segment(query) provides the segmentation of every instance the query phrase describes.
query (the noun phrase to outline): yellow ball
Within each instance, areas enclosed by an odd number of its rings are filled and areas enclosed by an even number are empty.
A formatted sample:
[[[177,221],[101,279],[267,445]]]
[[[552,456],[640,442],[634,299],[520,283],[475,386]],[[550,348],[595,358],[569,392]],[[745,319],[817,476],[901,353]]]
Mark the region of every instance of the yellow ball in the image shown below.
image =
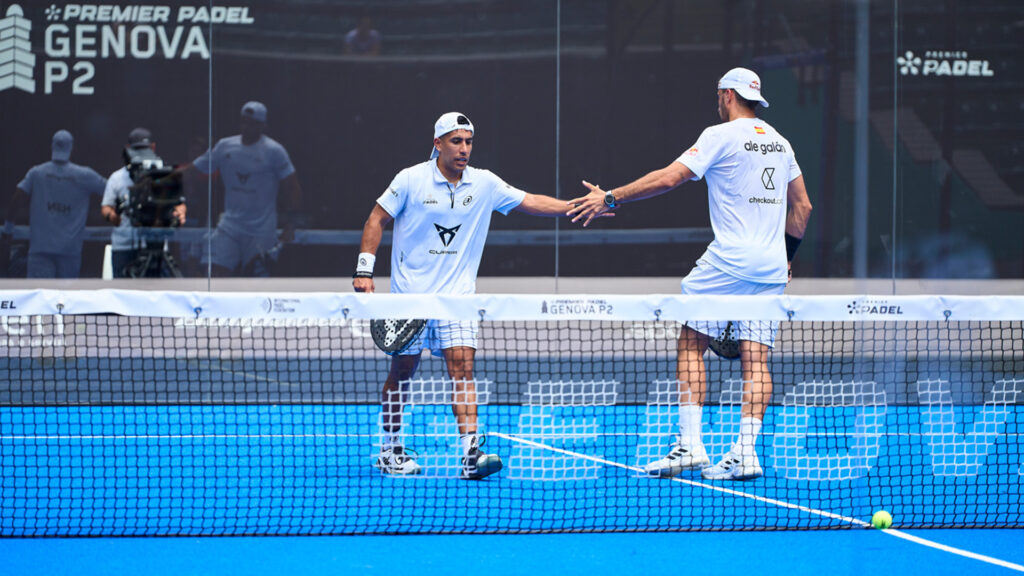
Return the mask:
[[[890,528],[892,525],[893,520],[891,515],[887,511],[879,510],[874,513],[871,520],[872,525],[876,528],[884,530]]]

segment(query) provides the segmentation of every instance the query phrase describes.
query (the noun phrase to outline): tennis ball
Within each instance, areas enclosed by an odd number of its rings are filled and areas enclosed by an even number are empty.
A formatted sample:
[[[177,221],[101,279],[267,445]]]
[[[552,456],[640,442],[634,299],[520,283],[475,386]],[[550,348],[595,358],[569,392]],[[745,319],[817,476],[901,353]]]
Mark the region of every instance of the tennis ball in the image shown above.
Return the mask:
[[[893,520],[891,515],[887,511],[879,510],[874,513],[871,520],[872,525],[876,528],[884,530],[890,528],[892,525]]]

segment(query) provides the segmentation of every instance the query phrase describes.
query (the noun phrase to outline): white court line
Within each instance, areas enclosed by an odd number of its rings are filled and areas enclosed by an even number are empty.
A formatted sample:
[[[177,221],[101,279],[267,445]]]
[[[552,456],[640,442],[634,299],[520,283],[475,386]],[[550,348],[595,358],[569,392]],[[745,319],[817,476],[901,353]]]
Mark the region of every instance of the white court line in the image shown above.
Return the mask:
[[[838,520],[864,528],[872,528],[871,524],[859,519],[756,495],[716,485],[699,482],[673,476],[670,480],[735,496],[747,498],[785,508],[799,510],[810,514]],[[894,529],[880,530],[880,532],[928,547],[1022,572],[1024,572],[1024,566],[988,556],[949,546],[928,540]],[[488,435],[532,446],[618,468],[643,473],[643,468],[631,466],[597,457],[562,449],[514,436],[491,431]]]
[[[217,360],[201,360],[187,359],[187,365],[198,366],[199,369],[204,369],[203,363],[207,364],[205,368],[223,373],[239,375],[251,380],[282,385],[286,387],[296,387],[296,385],[289,382],[263,376],[259,374],[241,370],[227,369],[221,366],[221,361]]]

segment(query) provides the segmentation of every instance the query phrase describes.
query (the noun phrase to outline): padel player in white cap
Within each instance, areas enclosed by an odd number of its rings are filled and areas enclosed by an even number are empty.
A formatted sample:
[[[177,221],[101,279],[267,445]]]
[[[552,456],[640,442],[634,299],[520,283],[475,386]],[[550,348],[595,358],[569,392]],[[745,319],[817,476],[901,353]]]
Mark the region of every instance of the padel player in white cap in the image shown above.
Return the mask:
[[[493,212],[507,215],[512,209],[536,216],[566,216],[567,202],[552,197],[527,193],[508,184],[492,172],[468,166],[474,142],[475,127],[465,114],[451,112],[441,115],[435,123],[429,160],[401,170],[375,204],[364,226],[353,286],[357,292],[374,292],[373,272],[375,258],[385,227],[394,220],[391,260],[391,292],[413,294],[475,294],[477,274]],[[422,470],[404,447],[400,437],[402,406],[389,401],[399,389],[399,383],[414,377],[424,347],[445,360],[449,375],[454,383],[456,400],[452,406],[458,427],[462,449],[461,478],[481,479],[502,469],[500,457],[481,452],[473,371],[478,325],[475,321],[432,321],[406,351],[392,357],[390,370],[383,387],[383,441],[375,466],[384,474],[418,474]]]
[[[282,233],[280,241],[292,241],[294,232],[294,219],[300,206],[302,193],[296,171],[284,146],[265,134],[267,123],[267,108],[262,102],[250,101],[242,106],[240,114],[240,134],[223,138],[191,164],[203,174],[218,172],[224,187],[224,210],[212,235],[209,259],[205,254],[202,262],[211,261],[214,276],[242,275],[247,276],[268,276],[273,252],[280,245],[277,230],[279,222],[277,206],[279,194],[283,197],[287,212],[281,217]]]
[[[591,219],[621,204],[663,194],[690,180],[706,179],[714,239],[688,275],[682,281],[682,294],[782,294],[789,278],[789,265],[806,229],[812,207],[790,143],[755,113],[758,107],[768,107],[758,74],[744,68],[733,68],[718,83],[718,113],[723,123],[705,129],[695,144],[667,167],[652,172],[627,185],[606,191],[584,181],[591,193],[571,201],[574,221],[583,220],[586,226]],[[732,324],[740,347],[744,400],[739,435],[724,459],[712,467],[701,439],[701,415],[706,386],[703,355],[711,340],[723,335],[727,322],[692,322],[683,327],[678,341],[677,375],[680,395],[679,437],[667,456],[644,467],[650,476],[671,477],[689,469],[699,469],[708,480],[751,479],[763,475],[755,447],[772,386],[767,360],[779,324],[775,322],[739,322]]]

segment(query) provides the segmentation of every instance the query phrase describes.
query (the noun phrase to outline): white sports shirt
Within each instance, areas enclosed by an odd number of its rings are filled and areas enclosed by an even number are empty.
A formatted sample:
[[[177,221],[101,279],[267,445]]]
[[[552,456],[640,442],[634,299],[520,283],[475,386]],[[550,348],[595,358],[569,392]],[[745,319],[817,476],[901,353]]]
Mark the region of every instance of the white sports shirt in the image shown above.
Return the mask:
[[[394,225],[391,264],[391,292],[397,293],[475,294],[477,274],[493,210],[505,214],[522,203],[526,193],[511,186],[490,171],[467,167],[456,185],[449,184],[433,159],[405,169],[398,173],[387,190],[378,198],[377,203],[394,218]]]
[[[122,167],[109,176],[102,200],[101,205],[116,208],[122,203],[130,199],[130,188],[133,184],[127,167]],[[121,220],[119,225],[113,229],[111,236],[111,248],[116,251],[131,250],[137,248],[137,243],[130,219],[126,214]]]
[[[201,173],[208,174],[219,170],[225,188],[224,211],[219,221],[218,228],[236,235],[260,237],[265,236],[276,236],[277,220],[277,198],[280,182],[293,173],[295,169],[284,146],[264,134],[258,141],[250,145],[243,145],[240,135],[220,139],[211,151],[207,151],[192,163]]]
[[[706,128],[694,145],[676,159],[695,174],[695,180],[707,178],[711,223],[715,237],[701,258],[730,275],[748,281],[770,284],[785,283],[787,279],[787,262],[784,236],[787,210],[787,185],[801,174],[790,143],[765,121],[753,118],[743,118]]]

